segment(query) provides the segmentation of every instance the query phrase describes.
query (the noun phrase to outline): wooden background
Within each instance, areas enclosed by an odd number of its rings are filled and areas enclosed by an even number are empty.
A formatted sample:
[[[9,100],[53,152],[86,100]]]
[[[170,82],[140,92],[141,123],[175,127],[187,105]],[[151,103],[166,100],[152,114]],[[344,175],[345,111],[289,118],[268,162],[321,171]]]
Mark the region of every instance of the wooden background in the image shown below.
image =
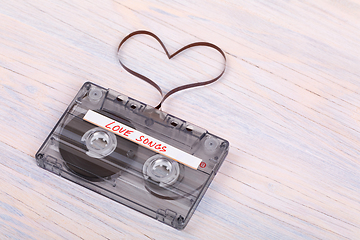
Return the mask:
[[[206,1],[126,0],[36,0],[0,0],[0,235],[3,239],[360,239],[360,37],[360,2],[352,0],[247,1],[241,0]],[[229,155],[211,185],[186,229],[178,231],[37,167],[34,155],[83,83],[89,81],[114,89],[151,105],[158,104],[160,96],[154,88],[124,71],[117,61],[116,48],[122,38],[131,32],[140,29],[152,31],[160,37],[171,52],[194,41],[210,41],[225,50],[228,61],[226,74],[216,84],[175,94],[165,102],[163,109],[229,140],[231,144]],[[167,60],[159,45],[152,38],[139,36],[124,46],[123,58],[128,65],[159,83],[165,92],[181,84],[205,80],[214,76],[220,71],[223,61],[217,52],[202,47],[185,52],[171,61]]]

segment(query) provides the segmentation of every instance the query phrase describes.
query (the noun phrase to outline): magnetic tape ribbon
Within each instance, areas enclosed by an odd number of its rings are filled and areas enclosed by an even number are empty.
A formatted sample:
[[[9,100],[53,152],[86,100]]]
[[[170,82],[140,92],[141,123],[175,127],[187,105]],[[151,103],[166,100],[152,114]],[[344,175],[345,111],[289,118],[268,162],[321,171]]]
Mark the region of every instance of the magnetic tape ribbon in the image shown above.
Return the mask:
[[[162,47],[166,54],[169,59],[171,59],[183,51],[193,47],[199,46],[203,46],[212,48],[216,50],[223,56],[224,60],[224,68],[220,74],[216,77],[210,80],[182,85],[171,90],[164,96],[161,89],[158,84],[157,84],[152,80],[141,74],[132,70],[123,64],[119,56],[119,62],[123,68],[131,74],[145,81],[155,87],[160,93],[163,98],[162,99],[156,108],[160,109],[163,102],[171,95],[179,91],[195,87],[207,85],[212,83],[216,81],[224,74],[226,67],[226,57],[224,52],[217,46],[211,43],[207,42],[198,42],[192,43],[183,47],[174,53],[170,54],[161,40],[154,33],[147,31],[143,30],[139,30],[131,33],[124,38],[120,43],[118,47],[118,55],[120,50],[120,49],[125,42],[132,37],[136,35],[148,35],[152,37],[158,41]]]

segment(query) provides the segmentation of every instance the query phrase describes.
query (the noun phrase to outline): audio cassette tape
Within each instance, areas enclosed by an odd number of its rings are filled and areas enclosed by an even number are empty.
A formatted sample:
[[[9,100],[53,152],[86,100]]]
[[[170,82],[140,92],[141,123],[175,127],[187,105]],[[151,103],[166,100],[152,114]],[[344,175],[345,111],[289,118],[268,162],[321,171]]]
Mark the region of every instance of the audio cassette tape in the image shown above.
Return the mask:
[[[38,166],[145,214],[177,229],[183,229],[187,224],[218,170],[228,153],[229,145],[228,141],[216,136],[197,126],[134,99],[111,89],[106,89],[95,84],[87,82],[82,87],[43,144],[35,156]]]

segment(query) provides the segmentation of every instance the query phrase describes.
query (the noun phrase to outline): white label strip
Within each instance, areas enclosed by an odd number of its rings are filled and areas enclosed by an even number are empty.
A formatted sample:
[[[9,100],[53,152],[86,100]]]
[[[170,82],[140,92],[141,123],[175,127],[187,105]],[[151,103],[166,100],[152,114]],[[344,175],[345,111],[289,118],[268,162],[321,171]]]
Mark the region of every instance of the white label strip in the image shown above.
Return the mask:
[[[88,110],[83,119],[91,123],[103,128],[120,136],[152,150],[163,155],[181,163],[190,167],[194,169],[197,169],[202,161],[200,158],[196,157],[174,147],[170,145],[145,134],[132,128],[91,110]]]

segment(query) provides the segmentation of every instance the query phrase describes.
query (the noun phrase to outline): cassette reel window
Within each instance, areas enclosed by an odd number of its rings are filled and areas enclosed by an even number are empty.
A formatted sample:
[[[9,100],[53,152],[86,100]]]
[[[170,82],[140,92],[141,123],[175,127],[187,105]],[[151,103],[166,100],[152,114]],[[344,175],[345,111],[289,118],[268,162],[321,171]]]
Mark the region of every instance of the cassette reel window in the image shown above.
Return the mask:
[[[87,81],[82,87],[39,150],[36,155],[37,164],[43,168],[145,214],[177,229],[182,229],[186,226],[205,192],[228,153],[229,145],[228,141],[216,136],[197,126],[110,89],[106,89]]]

